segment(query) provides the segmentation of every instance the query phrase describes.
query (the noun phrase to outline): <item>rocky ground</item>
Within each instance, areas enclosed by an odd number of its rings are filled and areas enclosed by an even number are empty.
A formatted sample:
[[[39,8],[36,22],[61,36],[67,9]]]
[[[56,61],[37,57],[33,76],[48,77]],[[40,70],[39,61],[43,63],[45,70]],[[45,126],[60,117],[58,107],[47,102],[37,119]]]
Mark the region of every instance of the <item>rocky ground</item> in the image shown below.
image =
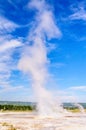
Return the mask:
[[[62,116],[58,118],[46,117],[47,118],[43,117],[38,117],[36,114],[27,112],[1,112],[0,115],[0,130],[86,130],[86,114],[80,114],[80,113],[68,115],[66,116]]]

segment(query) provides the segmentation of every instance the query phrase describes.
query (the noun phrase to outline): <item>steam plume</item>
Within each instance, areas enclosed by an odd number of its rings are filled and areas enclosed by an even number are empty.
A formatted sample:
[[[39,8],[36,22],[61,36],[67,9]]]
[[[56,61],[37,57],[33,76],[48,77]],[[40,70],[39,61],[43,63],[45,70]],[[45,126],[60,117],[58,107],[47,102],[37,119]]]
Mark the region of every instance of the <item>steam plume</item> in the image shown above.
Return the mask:
[[[46,80],[47,82],[49,74],[47,66],[48,62],[49,64],[49,60],[47,57],[47,51],[46,42],[47,44],[46,38],[50,40],[50,39],[55,38],[57,38],[61,36],[61,33],[59,29],[56,25],[52,11],[50,7],[46,2],[47,1],[41,0],[32,0],[29,4],[29,9],[34,9],[36,12],[35,20],[33,23],[31,31],[29,32],[28,41],[29,42],[28,44],[24,49],[23,53],[20,59],[18,66],[20,70],[27,74],[30,74],[32,78],[32,85],[34,89],[37,98],[38,108],[38,112],[43,115],[50,115],[56,111],[60,111],[61,110],[59,104],[57,107],[57,105],[56,101],[55,103],[50,92],[48,92],[45,88]],[[55,107],[56,105],[56,109]]]

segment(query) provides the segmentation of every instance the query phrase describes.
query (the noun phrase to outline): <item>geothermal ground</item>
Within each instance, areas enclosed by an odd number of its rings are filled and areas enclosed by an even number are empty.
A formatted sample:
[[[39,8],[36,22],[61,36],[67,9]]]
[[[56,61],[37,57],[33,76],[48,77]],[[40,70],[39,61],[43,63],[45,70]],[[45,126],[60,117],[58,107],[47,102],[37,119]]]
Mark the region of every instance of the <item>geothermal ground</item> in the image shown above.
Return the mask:
[[[0,130],[86,130],[86,114],[82,114],[78,113],[74,114],[75,113],[68,115],[62,116],[58,118],[46,117],[47,118],[43,117],[38,117],[35,113],[23,112],[1,112],[0,115]]]

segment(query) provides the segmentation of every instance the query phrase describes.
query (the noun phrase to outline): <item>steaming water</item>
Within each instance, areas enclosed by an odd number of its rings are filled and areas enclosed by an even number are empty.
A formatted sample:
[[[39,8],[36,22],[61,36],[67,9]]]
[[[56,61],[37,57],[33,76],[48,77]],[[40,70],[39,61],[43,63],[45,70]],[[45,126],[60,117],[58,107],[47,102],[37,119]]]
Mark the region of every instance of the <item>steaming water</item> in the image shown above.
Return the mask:
[[[80,111],[80,112],[84,114],[85,112],[85,110],[83,106],[78,103],[73,104],[78,107]]]

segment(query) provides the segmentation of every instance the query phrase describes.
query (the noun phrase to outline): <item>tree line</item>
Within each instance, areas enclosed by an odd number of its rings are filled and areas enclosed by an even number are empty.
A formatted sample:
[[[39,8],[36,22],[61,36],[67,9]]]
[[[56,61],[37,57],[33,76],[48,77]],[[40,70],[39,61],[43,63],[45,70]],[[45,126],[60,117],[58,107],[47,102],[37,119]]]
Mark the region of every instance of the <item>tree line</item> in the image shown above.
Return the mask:
[[[13,111],[11,110],[16,111],[30,111],[35,110],[35,105],[31,106],[33,105],[24,106],[26,105],[10,105],[6,104],[2,105],[1,103],[0,108],[0,110],[4,111],[9,110]]]

